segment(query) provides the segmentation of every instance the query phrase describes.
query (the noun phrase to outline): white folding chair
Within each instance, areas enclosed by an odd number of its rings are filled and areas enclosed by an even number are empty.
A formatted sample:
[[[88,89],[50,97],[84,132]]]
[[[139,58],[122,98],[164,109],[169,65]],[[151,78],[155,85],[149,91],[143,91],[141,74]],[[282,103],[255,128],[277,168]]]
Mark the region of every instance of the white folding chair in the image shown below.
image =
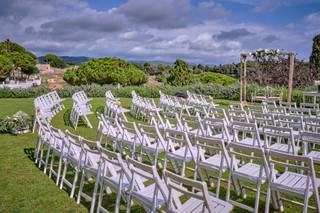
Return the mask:
[[[230,135],[227,122],[225,119],[215,118],[204,118],[203,121],[204,136],[212,138],[221,139],[225,141],[230,141]]]
[[[50,179],[53,174],[56,178],[56,185],[58,186],[61,174],[61,170],[63,161],[65,158],[67,154],[68,145],[64,139],[65,135],[60,129],[57,129],[53,127],[51,127],[52,139],[53,139],[50,147],[50,151],[52,151],[51,156],[50,166],[49,173],[49,177]],[[59,158],[58,167],[58,171],[54,170],[55,155],[56,156]]]
[[[75,135],[66,130],[65,135],[66,133],[65,141],[66,139],[65,143],[69,145],[68,150],[65,158],[65,162],[60,184],[60,189],[62,189],[64,185],[68,186],[71,190],[70,194],[70,198],[73,198],[75,191],[79,173],[84,163],[84,158],[81,141],[84,139],[80,136]],[[66,177],[69,165],[72,169],[73,173],[74,174],[72,184]]]
[[[114,212],[117,213],[119,212],[121,196],[125,201],[127,200],[126,196],[126,192],[128,189],[131,179],[130,171],[121,157],[121,154],[100,147],[99,149],[101,153],[101,158],[100,162],[97,176],[99,177],[98,185],[95,186],[95,188],[99,188],[99,197],[97,207],[97,212],[109,212],[103,207],[102,203],[104,195],[104,192],[107,192],[109,194],[112,192],[111,189],[116,191],[116,200]]]
[[[108,118],[106,119],[102,114],[98,113],[97,112],[97,117],[99,121],[97,130],[96,139],[98,141],[102,144],[105,137],[104,146],[107,147],[108,145],[108,141],[113,148],[114,151],[116,149],[115,145],[116,145],[119,134],[121,134],[121,133],[116,124],[116,119]]]
[[[159,165],[161,168],[161,163],[160,163],[158,158],[160,154],[164,152],[167,146],[166,142],[164,139],[156,122],[152,122],[155,124],[153,126],[140,124],[138,126],[141,137],[139,137],[141,146],[141,157],[144,153],[145,154],[151,162],[152,165]]]
[[[233,122],[232,122],[231,125],[232,134],[233,136],[231,142],[234,143],[244,144],[250,146],[262,147],[260,136],[256,123]]]
[[[281,152],[270,150],[266,150],[267,158],[271,169],[270,178],[270,182],[268,186],[266,203],[265,208],[265,213],[269,212],[269,208],[271,195],[272,191],[276,195],[273,200],[275,208],[280,208],[280,211],[283,211],[283,206],[282,201],[284,198],[280,197],[280,193],[290,194],[290,195],[304,199],[304,203],[300,203],[296,201],[293,203],[299,204],[303,206],[303,213],[307,212],[308,204],[310,197],[314,195],[316,200],[317,206],[317,211],[320,212],[320,206],[319,193],[318,189],[320,185],[320,179],[316,178],[313,160],[311,157],[299,156]],[[277,173],[273,172],[273,168],[279,168]],[[284,168],[286,169],[279,169]]]
[[[196,142],[198,150],[196,165],[195,170],[194,176],[195,180],[199,174],[201,181],[205,181],[203,171],[205,171],[208,178],[212,187],[213,185],[212,178],[213,178],[212,174],[213,172],[217,173],[216,197],[219,198],[221,182],[222,178],[222,174],[229,170],[230,166],[230,158],[225,146],[225,141],[220,139],[216,139],[207,137],[198,136],[196,138]]]
[[[140,142],[142,141],[141,137],[142,137],[135,122],[131,122],[121,121],[116,120],[117,128],[119,129],[120,133],[116,142],[116,148],[121,152],[119,153],[124,153],[126,149],[127,148],[128,148],[130,156],[132,156],[138,158],[140,157],[136,151],[137,148],[141,147],[141,143]]]
[[[168,186],[169,191],[168,202],[168,207],[167,212],[173,212],[194,213],[201,212],[220,213],[225,212],[223,213],[231,212],[233,207],[232,205],[228,203],[217,198],[208,191],[207,184],[204,182],[193,180],[180,176],[168,171],[164,171],[164,176]],[[184,204],[178,199],[182,196],[186,196]],[[191,190],[188,188],[192,188]]]
[[[229,110],[228,114],[229,116],[230,123],[235,122],[245,122],[249,123],[249,117],[246,111],[242,110]]]
[[[303,148],[303,155],[308,157],[312,157],[313,159],[314,164],[320,164],[320,133],[310,132],[304,132],[306,131],[302,132],[300,136],[300,140],[302,144]],[[320,173],[317,169],[316,172],[318,172]]]
[[[297,154],[298,152],[298,148],[300,148],[296,145],[292,129],[290,128],[275,126],[264,126],[263,129],[264,141],[264,146],[272,150],[276,150],[281,151],[287,153]]]
[[[131,173],[132,179],[131,177],[130,185],[128,190],[127,211],[125,212],[130,213],[131,209],[132,200],[137,202],[143,206],[146,212],[156,212],[162,208],[163,206],[167,204],[168,198],[168,190],[164,180],[161,179],[156,169],[156,166],[150,166],[137,161],[133,159],[128,157],[127,160]]]
[[[164,170],[165,168],[166,170],[168,161],[171,163],[175,172],[184,175],[186,167],[188,162],[196,162],[197,156],[197,148],[191,144],[187,133],[182,131],[167,129],[166,131],[165,129],[165,134],[164,139],[166,140],[167,144],[167,145],[165,153]],[[180,169],[176,163],[181,164],[182,164]]]
[[[77,199],[77,203],[79,204],[82,197],[86,199],[87,200],[91,201],[90,213],[94,212],[95,203],[97,191],[97,183],[99,183],[99,176],[97,176],[100,160],[100,153],[98,145],[99,142],[86,139],[83,138],[81,141],[81,146],[84,160],[82,165],[81,168],[82,174],[81,172],[81,177]],[[88,194],[83,191],[84,183],[85,180],[91,180],[95,177],[96,179],[96,183],[91,195]]]
[[[231,159],[229,176],[227,188],[226,201],[247,211],[258,213],[259,211],[259,204],[260,200],[261,188],[262,184],[266,183],[268,179],[270,174],[264,151],[261,147],[255,147],[241,144],[237,143],[231,143],[228,145],[229,153]],[[236,201],[230,199],[231,183],[233,180],[233,184],[238,186],[241,190],[242,197],[246,199],[246,193],[243,186],[240,184],[247,183],[255,184],[256,188],[255,203],[253,209],[252,207]]]

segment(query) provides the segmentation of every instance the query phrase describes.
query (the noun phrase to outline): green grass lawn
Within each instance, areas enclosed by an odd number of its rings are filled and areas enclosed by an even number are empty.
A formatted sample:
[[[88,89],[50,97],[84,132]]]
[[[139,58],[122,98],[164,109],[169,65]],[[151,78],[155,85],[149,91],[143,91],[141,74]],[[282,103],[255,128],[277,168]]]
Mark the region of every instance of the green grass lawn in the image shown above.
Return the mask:
[[[74,199],[69,198],[69,193],[68,189],[60,190],[55,184],[53,180],[48,178],[34,163],[33,156],[34,149],[36,142],[36,134],[29,133],[19,136],[15,136],[4,134],[0,135],[0,212],[87,212],[89,208],[89,202],[82,201],[80,205],[77,205]],[[90,129],[81,124],[76,131],[70,126],[68,119],[72,102],[71,99],[66,99],[65,103],[66,109],[56,115],[52,122],[53,126],[64,130],[66,129],[90,139],[95,139],[97,124],[97,119],[95,115],[90,115],[89,118],[92,123],[94,128]],[[33,116],[33,99],[0,99],[0,120],[21,110]],[[103,110],[104,102],[104,98],[94,98],[92,102],[93,110],[99,111]],[[285,212],[293,213],[302,211],[301,207],[291,204],[285,203]],[[105,196],[104,204],[112,212],[115,201],[114,196]],[[121,101],[124,107],[129,108],[131,103],[130,99],[122,98]],[[253,206],[254,200],[254,194],[249,192],[247,202]],[[264,202],[265,196],[261,194],[260,211],[264,211]],[[142,207],[135,205],[132,212],[142,212]],[[231,102],[220,100],[218,102],[224,107]],[[85,188],[89,189],[94,185],[87,183]],[[121,211],[125,211],[125,205],[121,204]],[[246,212],[236,208],[234,212]],[[225,184],[223,184],[222,194],[225,192]],[[129,119],[134,119],[128,115]],[[310,204],[314,205],[313,200]],[[310,209],[309,212],[315,212]]]

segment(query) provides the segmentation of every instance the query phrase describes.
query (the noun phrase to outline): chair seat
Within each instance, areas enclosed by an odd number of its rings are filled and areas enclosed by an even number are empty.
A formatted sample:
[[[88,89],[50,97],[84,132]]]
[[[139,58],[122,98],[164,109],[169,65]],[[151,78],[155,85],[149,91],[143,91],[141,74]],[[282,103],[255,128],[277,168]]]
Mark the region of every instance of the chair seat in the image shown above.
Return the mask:
[[[296,193],[297,195],[304,196],[306,186],[308,177],[305,175],[297,173],[286,171],[273,182],[270,185],[272,189],[278,189],[284,191],[288,191]],[[313,186],[311,181],[310,181],[308,197],[311,197],[313,193]],[[316,183],[317,189],[320,185],[320,179],[316,178]]]
[[[130,109],[122,108],[119,109],[120,113],[123,113],[130,112]]]
[[[288,146],[290,145],[287,144],[279,143],[275,143],[273,144],[268,148],[282,152],[291,153],[292,153],[292,148]],[[301,147],[296,147],[297,151],[296,149],[297,152],[300,148]]]
[[[153,203],[153,199],[155,187],[155,184],[152,184],[141,190],[135,191],[132,192],[132,197],[136,199],[146,205],[150,207],[151,207]],[[158,205],[157,208],[161,208],[166,202],[166,201],[163,197],[163,196],[160,191],[158,191],[158,195],[157,202]]]
[[[259,180],[259,176],[260,170],[261,165],[256,164],[252,163],[247,163],[235,171],[234,170],[234,175],[241,179],[247,180],[251,181],[256,182]],[[262,182],[263,184],[266,180],[266,175],[264,170],[263,168],[262,177]]]
[[[147,145],[143,145],[141,148],[144,150],[151,152],[164,152],[166,148],[167,147],[163,147],[166,145],[163,145],[159,142],[155,142],[151,143]]]
[[[119,185],[120,174],[118,174],[116,175],[107,177],[105,176],[102,177],[102,180],[106,182],[108,187],[110,187],[116,190],[118,189]],[[123,178],[122,187],[123,192],[125,190],[129,187],[130,183],[129,182],[126,178]]]
[[[183,205],[179,207],[179,211],[178,212],[188,213],[209,212],[206,208],[204,212],[203,210],[203,206],[204,202],[201,200],[196,199],[194,198],[190,198],[189,200],[184,203],[183,204]],[[212,196],[209,197],[209,203],[211,209],[212,207],[213,212],[218,213],[227,212],[231,212],[233,207],[232,205],[222,200],[216,198]]]
[[[172,158],[178,161],[184,161],[188,162],[192,160],[193,160],[192,155],[195,157],[194,161],[195,160],[197,159],[197,152],[198,152],[197,148],[193,147],[192,148],[190,153],[190,149],[189,151],[188,149],[187,153],[185,158],[186,147],[184,146],[173,152],[169,152],[167,155],[167,157]],[[204,152],[203,150],[202,152]]]
[[[254,144],[254,140],[251,138],[246,138],[242,140],[237,141],[239,142],[237,143],[243,144],[249,146],[254,146],[259,147],[259,145],[256,140]]]
[[[223,157],[223,160],[222,169],[224,173],[228,168],[227,162],[225,158],[222,155],[218,154],[215,155],[210,157],[203,161],[199,162],[199,166],[202,168],[206,168],[208,170],[217,170],[219,171],[221,163],[221,158]]]
[[[314,162],[316,163],[320,163],[320,151],[312,151],[308,153],[307,156],[312,157]]]

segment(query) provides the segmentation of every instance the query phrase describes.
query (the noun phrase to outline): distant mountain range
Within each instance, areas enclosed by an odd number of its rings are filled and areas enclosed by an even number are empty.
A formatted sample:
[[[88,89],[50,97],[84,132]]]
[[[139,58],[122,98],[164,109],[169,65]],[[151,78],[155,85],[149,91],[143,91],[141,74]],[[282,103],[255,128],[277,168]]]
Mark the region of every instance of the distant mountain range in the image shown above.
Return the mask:
[[[89,57],[83,56],[58,56],[62,58],[63,58],[65,62],[71,62],[76,64],[80,64],[88,61],[89,60],[94,59]],[[160,64],[171,65],[174,63],[163,61],[157,61],[139,60],[127,60],[130,62],[136,64],[143,64],[147,62],[148,63],[157,65]],[[40,56],[39,58],[38,56],[38,63],[42,64],[46,63],[44,61],[44,56]]]
[[[85,62],[91,59],[92,59],[92,58],[84,56],[58,56],[62,58],[63,58],[65,62],[72,62],[76,64],[80,64]],[[44,61],[44,56],[40,56],[39,58],[38,56],[38,63],[42,64],[46,63]]]

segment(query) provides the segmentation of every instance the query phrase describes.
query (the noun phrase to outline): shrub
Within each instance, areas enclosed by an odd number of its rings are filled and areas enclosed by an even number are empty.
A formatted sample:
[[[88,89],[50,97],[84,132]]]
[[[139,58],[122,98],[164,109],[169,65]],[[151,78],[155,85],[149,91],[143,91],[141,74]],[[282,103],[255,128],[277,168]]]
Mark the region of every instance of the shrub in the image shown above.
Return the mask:
[[[133,86],[119,87],[112,85],[101,85],[95,84],[76,86],[67,86],[57,90],[59,96],[63,98],[70,97],[76,92],[79,91],[84,90],[89,97],[104,97],[107,90],[111,90],[113,94],[117,97],[131,98],[132,89],[136,91],[138,95],[151,98],[159,98],[159,90],[170,95],[174,95],[178,92],[186,94],[186,90],[200,94],[210,95],[215,99],[239,100],[239,95],[240,87],[238,83],[228,86],[224,86],[220,84],[214,84],[210,83],[206,84],[197,83],[197,84],[176,87],[176,86],[167,85],[151,86],[144,85],[142,86]],[[44,86],[39,86],[26,89],[20,89],[0,88],[0,98],[23,98],[36,97],[49,92],[51,90]],[[266,89],[256,84],[249,84],[247,87],[247,101],[251,101],[251,96],[253,92],[260,92]],[[302,100],[303,92],[307,90],[315,90],[315,87],[311,87],[304,90],[299,90],[297,89],[293,90],[293,100],[299,104]],[[283,87],[272,87],[271,95],[278,95],[282,93],[282,97],[285,102],[287,99],[287,88]]]
[[[73,68],[64,73],[64,80],[72,85],[78,85],[95,83],[103,85],[104,84],[113,84],[118,83],[122,85],[139,85],[145,83],[147,80],[147,75],[143,71],[139,69],[135,66],[123,60],[116,58],[102,58],[91,60],[81,65],[77,68]]]
[[[190,69],[188,64],[184,61],[179,59],[177,59],[174,64],[174,67],[171,68],[169,72],[169,76],[167,78],[167,83],[174,86],[182,86],[190,84],[193,82],[193,78],[191,69]]]
[[[233,84],[237,82],[237,79],[234,78],[223,74],[218,73],[214,73],[204,72],[206,73],[202,73],[194,75],[196,79],[199,79],[201,83],[205,84],[208,83],[218,84],[225,85],[229,85]]]
[[[12,116],[8,117],[0,122],[0,133],[6,133],[15,134],[13,135],[21,134],[30,130],[32,126],[32,121],[29,115],[21,111],[19,111]]]
[[[44,61],[49,64],[53,67],[60,68],[64,68],[66,67],[66,63],[65,63],[64,59],[61,58],[56,55],[52,54],[48,54],[44,57]]]

